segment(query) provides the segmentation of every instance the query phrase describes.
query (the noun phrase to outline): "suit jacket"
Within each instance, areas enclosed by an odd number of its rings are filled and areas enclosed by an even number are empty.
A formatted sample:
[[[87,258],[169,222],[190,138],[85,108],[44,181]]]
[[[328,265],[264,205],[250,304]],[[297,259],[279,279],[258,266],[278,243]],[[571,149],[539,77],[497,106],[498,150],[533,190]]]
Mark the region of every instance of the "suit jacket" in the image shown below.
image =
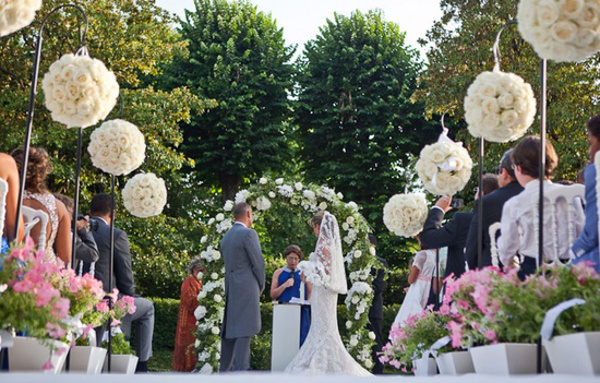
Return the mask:
[[[479,213],[477,208],[474,209],[473,216],[468,233],[466,245],[465,255],[470,270],[486,267],[491,265],[491,257],[489,227],[496,222],[500,222],[504,203],[514,196],[519,194],[524,188],[516,181],[514,181],[504,187],[498,189],[489,194],[482,197],[483,209],[483,248],[481,260],[478,257],[478,243],[477,236]]]
[[[383,319],[383,292],[385,288],[386,284],[385,279],[386,270],[388,267],[387,261],[380,257],[376,257],[380,264],[374,265],[371,269],[371,275],[375,276],[375,277],[372,283],[374,294],[371,306],[368,315],[369,319]]]
[[[128,238],[126,233],[118,228],[114,228],[114,252],[113,269],[112,286],[108,286],[110,259],[110,226],[101,219],[96,218],[98,225],[92,232],[98,248],[99,258],[95,266],[95,278],[103,282],[104,290],[110,292],[115,286],[122,295],[135,296],[134,279],[131,264],[131,258]]]
[[[421,242],[423,247],[433,249],[448,247],[448,254],[445,274],[444,277],[453,274],[457,278],[465,272],[465,264],[464,249],[471,220],[473,213],[469,212],[456,212],[446,224],[442,226],[444,212],[438,208],[432,208],[429,213],[423,228],[421,235]]]
[[[582,232],[572,246],[572,250],[576,257],[573,263],[578,263],[582,261],[587,261],[595,263],[594,267],[596,271],[600,271],[599,241],[598,224],[598,214],[596,184],[596,170],[594,164],[589,164],[585,170],[585,198],[586,202],[585,215],[585,224]]]
[[[260,296],[265,286],[265,274],[264,261],[258,236],[255,230],[248,228],[241,224],[236,223],[225,235],[221,242],[220,247],[225,265],[225,293],[226,297],[222,336],[227,339],[251,336],[257,334],[261,329],[260,306]]]

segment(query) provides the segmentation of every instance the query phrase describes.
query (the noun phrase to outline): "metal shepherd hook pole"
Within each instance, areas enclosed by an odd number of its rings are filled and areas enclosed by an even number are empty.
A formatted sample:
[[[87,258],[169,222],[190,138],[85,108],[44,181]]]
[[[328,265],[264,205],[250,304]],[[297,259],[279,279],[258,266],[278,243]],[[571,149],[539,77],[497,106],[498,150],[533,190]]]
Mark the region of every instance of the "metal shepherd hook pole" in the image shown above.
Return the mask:
[[[87,16],[83,8],[75,4],[63,4],[52,9],[44,18],[41,23],[38,33],[32,76],[31,81],[29,102],[25,138],[23,160],[20,177],[20,185],[16,215],[15,229],[14,238],[18,238],[19,217],[21,216],[23,198],[25,187],[25,181],[27,174],[27,169],[29,157],[29,151],[31,144],[31,136],[35,106],[35,97],[37,93],[37,85],[39,74],[39,65],[41,60],[41,56],[43,40],[43,33],[46,22],[50,16],[62,9],[70,7],[79,11],[82,15],[85,22],[85,29],[83,34],[80,33],[80,45],[83,45],[86,34],[87,36],[88,25]],[[74,217],[73,228],[76,229],[77,205],[78,199],[76,194],[76,199],[74,199]],[[74,259],[75,249],[73,246],[73,257]]]

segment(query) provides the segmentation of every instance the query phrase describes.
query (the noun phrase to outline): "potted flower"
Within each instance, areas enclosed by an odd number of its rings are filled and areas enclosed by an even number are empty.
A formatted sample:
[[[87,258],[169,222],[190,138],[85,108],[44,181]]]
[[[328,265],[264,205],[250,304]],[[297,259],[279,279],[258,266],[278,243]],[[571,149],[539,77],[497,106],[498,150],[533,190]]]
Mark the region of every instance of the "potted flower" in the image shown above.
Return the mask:
[[[600,288],[600,275],[591,267],[582,262],[570,268],[553,269],[547,272],[556,274],[557,286],[557,301],[563,301],[546,313],[541,332],[543,343],[554,373],[594,375],[600,374],[600,325],[600,296],[598,292]]]
[[[111,369],[111,373],[116,373],[133,374],[137,365],[138,359],[121,330],[118,326],[121,322],[121,318],[128,314],[133,314],[136,309],[133,298],[129,296],[123,296],[118,300],[118,290],[114,288],[112,294],[107,294],[113,302],[112,309],[108,311],[109,323],[111,330],[111,355],[110,359]],[[104,365],[104,371],[108,371],[108,358]],[[104,341],[102,344],[104,348],[108,348],[108,342]]]
[[[380,361],[401,370],[403,372],[408,372],[408,368],[417,375],[432,375],[436,374],[436,367],[435,360],[430,357],[430,350],[432,345],[441,338],[448,335],[445,325],[449,322],[449,317],[429,310],[425,310],[420,314],[410,316],[405,323],[403,327],[394,324],[390,333],[390,342],[385,345],[380,356]]]

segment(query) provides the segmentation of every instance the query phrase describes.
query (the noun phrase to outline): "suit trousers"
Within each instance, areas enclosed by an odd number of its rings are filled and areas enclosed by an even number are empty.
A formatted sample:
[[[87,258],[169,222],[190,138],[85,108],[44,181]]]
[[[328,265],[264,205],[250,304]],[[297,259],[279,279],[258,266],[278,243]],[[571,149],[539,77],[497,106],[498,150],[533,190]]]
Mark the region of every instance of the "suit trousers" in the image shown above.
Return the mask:
[[[378,318],[369,318],[369,322],[367,324],[367,328],[375,334],[375,343],[372,347],[372,357],[374,364],[372,371],[373,374],[383,374],[383,365],[379,359],[378,353],[382,351],[383,346],[385,345],[385,341],[382,336],[382,319]]]
[[[230,339],[222,338],[221,349],[220,372],[235,371],[245,371],[250,369],[250,337],[239,337]]]
[[[134,297],[134,301],[136,308],[135,313],[126,315],[122,320],[122,330],[128,340],[130,338],[132,322],[136,327],[136,337],[135,342],[136,354],[141,362],[146,362],[152,355],[152,346],[155,315],[155,311],[152,302],[145,298],[139,297]]]

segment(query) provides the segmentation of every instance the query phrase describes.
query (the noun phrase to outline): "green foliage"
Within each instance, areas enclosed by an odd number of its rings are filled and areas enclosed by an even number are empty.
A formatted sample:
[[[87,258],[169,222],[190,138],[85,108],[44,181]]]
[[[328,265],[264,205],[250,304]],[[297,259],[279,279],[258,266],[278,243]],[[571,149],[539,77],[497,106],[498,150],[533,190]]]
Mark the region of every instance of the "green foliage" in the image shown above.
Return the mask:
[[[124,333],[117,333],[119,334],[114,334],[111,340],[111,345],[112,353],[116,355],[124,355],[128,354],[131,355],[135,355],[135,351],[132,348],[130,344],[126,339]],[[102,343],[102,348],[108,348],[108,342],[106,341]]]
[[[364,14],[356,10],[348,17],[336,14],[320,30],[320,35],[306,44],[299,63],[297,115],[298,133],[306,178],[313,182],[327,183],[363,207],[363,214],[374,228],[381,245],[380,252],[387,258],[405,258],[403,251],[405,240],[391,236],[383,225],[382,207],[393,194],[403,191],[410,183],[401,170],[410,164],[409,152],[417,155],[423,144],[434,140],[439,129],[424,119],[424,106],[410,99],[417,86],[417,79],[422,67],[416,50],[405,45],[405,35],[395,23],[385,21],[381,11],[370,11]]]
[[[422,87],[417,97],[424,100],[430,113],[439,113],[447,111],[459,122],[464,118],[463,101],[468,87],[480,72],[493,70],[493,57],[491,50],[496,34],[502,25],[516,18],[517,0],[477,0],[473,1],[445,0],[441,2],[443,15],[440,21],[436,21],[421,44],[430,46],[427,54],[429,65],[422,79]],[[598,93],[600,85],[598,67],[599,55],[575,64],[548,63],[548,139],[553,143],[560,157],[557,178],[574,180],[577,172],[588,161],[585,123],[597,106],[597,99],[593,96]],[[532,86],[536,95],[540,94],[540,60],[529,45],[520,37],[516,26],[508,26],[503,33],[500,44],[502,57],[501,70],[513,72],[522,77]],[[488,144],[485,153],[485,171],[490,171],[495,167],[502,153],[515,144]],[[469,136],[462,121],[458,135],[475,158],[478,139]],[[539,117],[528,132],[539,133]]]
[[[179,309],[179,299],[150,298],[154,306],[155,312],[155,324],[153,340],[153,349],[161,350],[164,349],[173,350],[174,348]]]
[[[224,199],[231,199],[245,177],[261,175],[266,171],[281,169],[288,150],[286,134],[290,103],[286,94],[292,86],[292,66],[288,63],[295,48],[285,46],[282,29],[278,29],[272,17],[259,11],[249,1],[195,0],[196,11],[186,11],[185,20],[181,20],[180,34],[189,41],[189,55],[180,55],[165,69],[166,75],[157,81],[168,88],[187,86],[199,97],[215,99],[219,105],[208,114],[194,116],[191,123],[185,125],[185,153],[196,160],[195,172],[204,182],[222,187]]]

